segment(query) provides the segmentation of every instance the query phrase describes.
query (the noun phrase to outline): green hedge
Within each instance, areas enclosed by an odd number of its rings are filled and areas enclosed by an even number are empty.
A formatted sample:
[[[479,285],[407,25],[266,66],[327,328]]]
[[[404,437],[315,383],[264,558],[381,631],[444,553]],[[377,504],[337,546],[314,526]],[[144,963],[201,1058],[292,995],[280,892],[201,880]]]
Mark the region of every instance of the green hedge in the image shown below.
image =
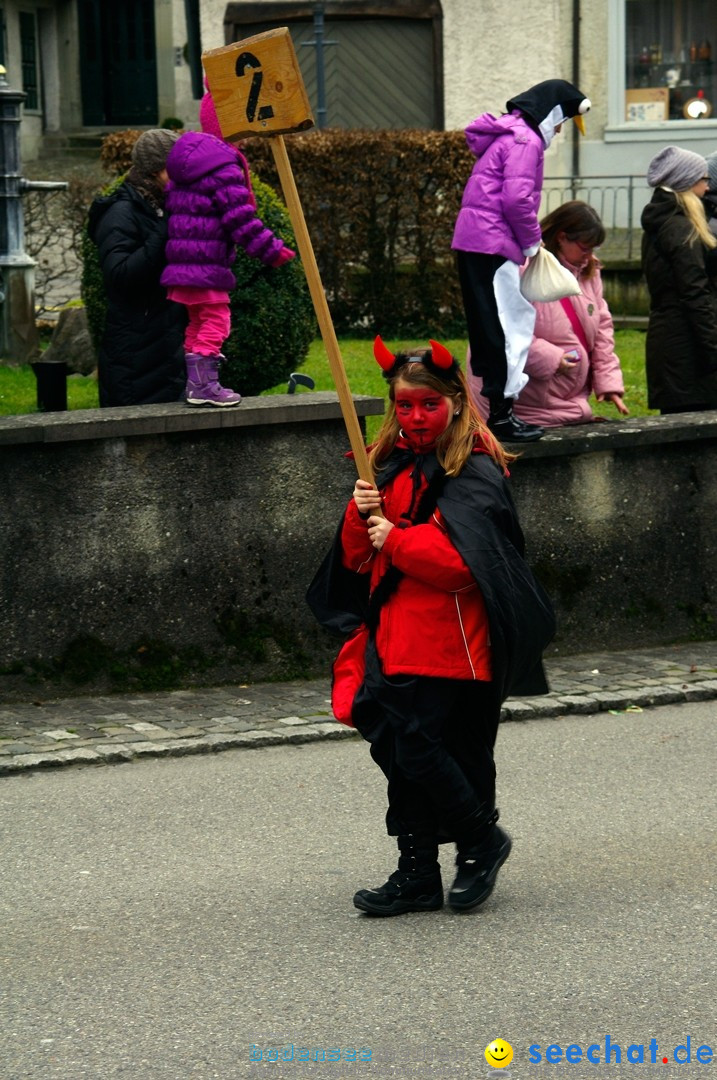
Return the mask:
[[[337,332],[392,336],[465,336],[465,320],[451,242],[463,190],[475,161],[461,131],[350,131],[328,130],[286,137],[287,151]],[[252,137],[244,146],[252,168],[271,184],[279,182],[268,140]]]
[[[318,329],[302,263],[299,257],[277,269],[268,268],[239,248],[233,270],[238,284],[231,295],[231,333],[223,348],[227,360],[222,369],[222,384],[247,395],[255,395],[288,379],[291,373],[301,367]],[[296,250],[296,243],[288,212],[272,188],[253,176],[253,188],[257,203],[257,211],[264,224],[282,238],[288,246]]]

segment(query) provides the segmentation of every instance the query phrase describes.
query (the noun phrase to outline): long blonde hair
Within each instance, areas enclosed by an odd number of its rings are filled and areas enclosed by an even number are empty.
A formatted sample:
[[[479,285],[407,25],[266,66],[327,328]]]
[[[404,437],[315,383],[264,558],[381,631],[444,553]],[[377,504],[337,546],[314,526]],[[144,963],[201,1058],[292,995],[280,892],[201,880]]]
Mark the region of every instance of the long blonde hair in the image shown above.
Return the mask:
[[[437,440],[435,450],[437,459],[447,476],[457,476],[462,470],[478,442],[505,473],[508,463],[517,456],[506,451],[486,426],[473,401],[463,372],[457,366],[443,376],[434,375],[422,362],[408,361],[401,366],[389,382],[389,405],[375,443],[369,453],[369,462],[378,473],[396,445],[400,432],[400,426],[395,409],[395,385],[399,379],[415,387],[426,387],[445,397],[450,397],[460,409],[446,430]],[[430,350],[418,349],[405,354],[419,361],[432,355]]]
[[[688,238],[689,243],[701,242],[704,246],[711,249],[717,247],[717,239],[710,230],[707,221],[704,205],[700,197],[692,189],[681,192],[673,192],[678,203],[693,228]]]

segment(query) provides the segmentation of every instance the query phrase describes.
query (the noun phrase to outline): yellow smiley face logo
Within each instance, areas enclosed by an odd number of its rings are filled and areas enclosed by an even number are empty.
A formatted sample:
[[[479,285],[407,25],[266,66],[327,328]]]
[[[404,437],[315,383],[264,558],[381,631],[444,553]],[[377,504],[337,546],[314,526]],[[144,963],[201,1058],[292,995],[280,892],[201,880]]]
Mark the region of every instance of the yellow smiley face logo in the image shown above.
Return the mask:
[[[485,1057],[487,1062],[495,1068],[503,1068],[510,1064],[513,1058],[513,1050],[511,1045],[502,1039],[495,1039],[485,1048]]]

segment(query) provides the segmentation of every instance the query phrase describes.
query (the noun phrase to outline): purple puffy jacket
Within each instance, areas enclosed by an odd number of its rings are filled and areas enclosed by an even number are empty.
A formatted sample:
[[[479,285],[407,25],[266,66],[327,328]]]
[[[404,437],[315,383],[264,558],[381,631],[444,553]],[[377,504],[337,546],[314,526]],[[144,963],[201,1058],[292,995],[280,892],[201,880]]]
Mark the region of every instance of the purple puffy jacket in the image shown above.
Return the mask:
[[[188,131],[176,141],[167,159],[168,184],[165,204],[169,216],[166,252],[167,265],[161,276],[162,286],[186,286],[231,291],[236,283],[231,269],[238,244],[250,255],[271,266],[285,247],[283,241],[265,226],[257,214],[246,159],[235,147],[210,134]]]
[[[463,193],[462,204],[457,219],[451,248],[464,251],[501,255],[519,265],[524,262],[526,250],[541,242],[541,232],[538,217],[543,179],[544,145],[542,137],[526,121],[520,112],[514,111],[497,118],[488,113],[477,118],[465,131],[467,143],[477,160]]]

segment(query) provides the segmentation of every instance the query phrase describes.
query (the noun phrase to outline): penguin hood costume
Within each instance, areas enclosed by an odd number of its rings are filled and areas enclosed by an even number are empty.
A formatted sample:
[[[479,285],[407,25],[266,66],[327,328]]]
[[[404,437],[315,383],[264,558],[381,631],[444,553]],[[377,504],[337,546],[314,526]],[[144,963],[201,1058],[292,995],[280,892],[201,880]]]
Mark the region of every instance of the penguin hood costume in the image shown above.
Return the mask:
[[[505,108],[509,111],[519,110],[535,124],[543,139],[546,148],[550,145],[557,127],[569,119],[573,119],[581,134],[585,134],[584,117],[591,107],[591,101],[571,83],[560,79],[551,79],[539,83],[508,101]]]

